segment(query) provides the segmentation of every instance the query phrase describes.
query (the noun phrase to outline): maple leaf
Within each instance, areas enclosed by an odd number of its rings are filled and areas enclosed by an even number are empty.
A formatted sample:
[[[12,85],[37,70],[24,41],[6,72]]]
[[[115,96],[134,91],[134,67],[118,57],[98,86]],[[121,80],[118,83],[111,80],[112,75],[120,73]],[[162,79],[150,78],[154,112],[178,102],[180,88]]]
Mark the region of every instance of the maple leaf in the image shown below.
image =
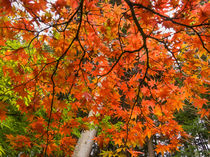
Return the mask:
[[[141,154],[144,155],[144,153],[140,151],[129,150],[128,149],[129,153],[131,153],[132,156],[135,157]]]
[[[10,13],[12,12],[12,8],[10,0],[2,0],[0,1],[0,5],[1,5],[3,9],[2,10],[7,12]]]
[[[169,150],[169,147],[167,145],[163,145],[159,144],[155,147],[157,148],[155,149],[157,153],[161,153],[163,155],[165,154],[163,153]]]
[[[44,130],[44,123],[45,125],[44,119],[40,118],[38,118],[35,123],[34,121],[31,125],[33,130],[38,131],[36,132],[42,133]]]
[[[125,93],[128,98],[132,100],[134,97],[135,99],[136,93],[133,89],[128,90],[126,93]]]
[[[7,116],[6,115],[6,108],[7,104],[1,101],[0,102],[0,119],[1,121],[5,120]]]
[[[209,2],[207,3],[203,6],[200,8],[200,14],[199,17],[200,15],[199,19],[201,23],[202,22],[210,18],[210,12],[209,7],[210,9],[210,3]]]
[[[92,97],[88,92],[84,92],[83,94],[84,98],[88,101],[92,99]]]

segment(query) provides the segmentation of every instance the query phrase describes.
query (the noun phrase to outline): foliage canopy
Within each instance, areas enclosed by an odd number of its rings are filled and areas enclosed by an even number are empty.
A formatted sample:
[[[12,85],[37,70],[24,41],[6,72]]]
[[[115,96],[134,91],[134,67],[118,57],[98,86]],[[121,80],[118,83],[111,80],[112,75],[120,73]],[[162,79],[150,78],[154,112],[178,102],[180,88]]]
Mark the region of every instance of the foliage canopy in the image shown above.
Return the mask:
[[[19,152],[36,156],[41,155],[49,156],[53,154],[57,156],[66,156],[71,155],[81,131],[91,128],[98,127],[98,134],[95,139],[101,150],[101,155],[108,156],[117,155],[124,153],[134,156],[143,155],[142,149],[149,139],[153,139],[154,147],[156,154],[171,153],[179,149],[190,136],[186,131],[186,124],[182,120],[186,117],[185,108],[193,108],[192,121],[204,121],[209,118],[208,99],[207,95],[209,79],[208,61],[209,45],[209,29],[210,3],[205,0],[111,0],[59,0],[55,1],[45,0],[0,0],[0,95],[1,141],[6,141],[8,145],[1,143],[0,148],[0,154],[9,153],[4,151],[13,149]],[[90,111],[94,113],[92,117],[86,117]]]

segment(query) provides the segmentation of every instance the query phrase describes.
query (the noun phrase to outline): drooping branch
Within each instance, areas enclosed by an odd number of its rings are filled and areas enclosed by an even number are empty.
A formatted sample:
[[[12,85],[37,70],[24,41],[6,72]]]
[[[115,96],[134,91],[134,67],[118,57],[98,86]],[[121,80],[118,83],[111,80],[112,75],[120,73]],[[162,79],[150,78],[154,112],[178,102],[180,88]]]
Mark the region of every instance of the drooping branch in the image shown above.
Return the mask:
[[[129,1],[130,0],[125,0],[129,6],[137,6],[137,8],[142,8],[147,10],[159,16],[165,20],[166,21],[170,21],[174,24],[181,26],[183,26],[187,28],[189,28],[195,32],[199,39],[204,49],[209,53],[209,51],[205,45],[203,40],[200,35],[195,29],[197,27],[205,26],[209,26],[210,24],[208,23],[203,23],[196,25],[189,25],[178,22],[174,20],[175,19],[161,14],[148,7],[146,7],[141,4],[134,3]]]
[[[71,42],[68,47],[64,52],[58,59],[53,72],[51,76],[51,80],[53,85],[52,90],[52,97],[50,109],[50,113],[48,121],[47,130],[47,138],[46,145],[44,153],[45,157],[47,156],[47,150],[49,142],[49,130],[51,119],[53,106],[54,104],[55,90],[55,86],[56,86],[54,81],[54,77],[56,73],[60,62],[65,56],[73,44],[75,40],[79,40],[79,34],[82,22],[83,10],[83,6],[84,0],[82,0],[79,7],[80,9],[80,22],[75,36]],[[76,15],[75,13],[74,15]]]
[[[126,148],[129,132],[129,125],[134,109],[134,108],[139,102],[141,98],[140,99],[140,94],[141,88],[143,84],[145,81],[149,68],[149,49],[148,51],[146,40],[147,40],[147,36],[144,32],[137,19],[136,16],[132,3],[128,0],[125,0],[129,7],[131,11],[133,20],[134,20],[136,27],[137,25],[138,30],[140,33],[143,39],[143,44],[142,49],[143,47],[146,53],[146,69],[142,79],[141,79],[139,83],[138,90],[135,101],[131,109],[131,112],[128,120],[126,126],[127,126],[126,133],[126,137],[124,145]]]

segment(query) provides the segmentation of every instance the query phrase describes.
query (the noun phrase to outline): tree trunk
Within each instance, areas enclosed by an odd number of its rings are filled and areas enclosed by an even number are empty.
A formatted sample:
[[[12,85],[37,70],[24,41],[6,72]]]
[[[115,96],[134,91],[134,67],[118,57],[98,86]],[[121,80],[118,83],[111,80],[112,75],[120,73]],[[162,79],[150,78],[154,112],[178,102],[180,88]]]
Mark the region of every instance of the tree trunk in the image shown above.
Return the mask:
[[[97,128],[94,129],[88,130],[87,130],[81,133],[81,136],[78,141],[76,146],[72,157],[89,157],[92,147],[92,146],[94,142],[93,138],[95,137],[97,132]],[[93,113],[91,110],[88,117],[92,116],[93,114]]]
[[[149,157],[155,157],[155,154],[152,141],[153,138],[151,136],[150,140],[149,138],[147,143],[148,149],[148,153]]]

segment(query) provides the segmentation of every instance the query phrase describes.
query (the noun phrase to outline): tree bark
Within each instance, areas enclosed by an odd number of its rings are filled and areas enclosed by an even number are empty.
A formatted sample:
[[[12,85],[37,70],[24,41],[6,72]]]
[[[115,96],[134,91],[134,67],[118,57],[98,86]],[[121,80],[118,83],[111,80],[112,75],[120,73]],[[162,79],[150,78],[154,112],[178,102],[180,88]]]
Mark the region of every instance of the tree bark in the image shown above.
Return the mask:
[[[147,143],[148,149],[148,153],[149,157],[155,157],[155,154],[152,141],[153,138],[151,136],[150,140],[149,138]]]
[[[97,132],[97,128],[93,129],[87,130],[81,133],[81,136],[78,141],[76,146],[72,157],[89,157],[92,147],[92,146],[94,142],[93,138],[95,137]],[[93,113],[91,110],[88,117],[92,116],[93,114]]]

